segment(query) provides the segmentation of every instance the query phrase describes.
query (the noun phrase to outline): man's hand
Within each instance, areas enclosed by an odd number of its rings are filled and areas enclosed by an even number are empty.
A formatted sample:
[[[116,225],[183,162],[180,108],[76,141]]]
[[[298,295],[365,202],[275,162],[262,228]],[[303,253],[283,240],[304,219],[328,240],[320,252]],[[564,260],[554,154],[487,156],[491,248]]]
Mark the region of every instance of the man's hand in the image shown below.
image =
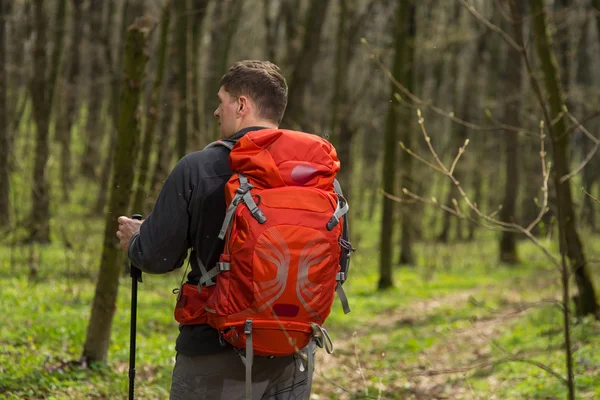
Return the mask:
[[[126,251],[128,250],[129,243],[133,234],[139,231],[143,220],[135,220],[121,215],[118,219],[119,229],[116,234],[120,241],[120,247]]]

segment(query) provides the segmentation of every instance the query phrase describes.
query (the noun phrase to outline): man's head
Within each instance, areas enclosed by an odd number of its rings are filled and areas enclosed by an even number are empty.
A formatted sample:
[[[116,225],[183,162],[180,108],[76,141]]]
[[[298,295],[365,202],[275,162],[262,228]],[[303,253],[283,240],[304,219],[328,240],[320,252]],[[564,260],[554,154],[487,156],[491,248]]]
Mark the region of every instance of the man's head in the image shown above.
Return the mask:
[[[221,136],[225,138],[230,137],[241,129],[252,126],[278,127],[283,117],[287,103],[287,97],[288,87],[285,79],[276,65],[268,61],[244,60],[234,64],[220,80],[220,89],[218,95],[220,103],[213,115],[218,118]]]

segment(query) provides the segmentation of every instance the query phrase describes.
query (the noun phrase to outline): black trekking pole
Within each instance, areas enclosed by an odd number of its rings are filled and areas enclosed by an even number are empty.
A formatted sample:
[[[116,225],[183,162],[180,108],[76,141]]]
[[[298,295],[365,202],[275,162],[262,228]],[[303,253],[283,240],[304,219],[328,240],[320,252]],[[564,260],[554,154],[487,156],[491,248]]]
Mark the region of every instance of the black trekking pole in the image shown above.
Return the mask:
[[[131,296],[131,311],[130,334],[130,357],[129,380],[129,400],[134,400],[134,384],[136,372],[135,371],[135,361],[136,339],[137,300],[137,292],[138,282],[142,282],[142,272],[131,263],[130,266],[130,275],[132,279]],[[142,215],[140,214],[133,214],[131,219],[142,220]]]

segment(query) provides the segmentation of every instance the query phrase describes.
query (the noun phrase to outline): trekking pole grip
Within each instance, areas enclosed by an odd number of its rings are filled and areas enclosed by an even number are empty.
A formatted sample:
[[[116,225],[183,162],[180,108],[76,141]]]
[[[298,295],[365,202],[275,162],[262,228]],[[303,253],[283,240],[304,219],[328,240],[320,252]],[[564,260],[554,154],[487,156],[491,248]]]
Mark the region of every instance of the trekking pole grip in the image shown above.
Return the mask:
[[[136,267],[132,263],[130,266],[130,276],[135,279],[139,282],[142,282],[142,272]],[[132,219],[137,220],[142,220],[143,216],[137,213],[132,215]]]

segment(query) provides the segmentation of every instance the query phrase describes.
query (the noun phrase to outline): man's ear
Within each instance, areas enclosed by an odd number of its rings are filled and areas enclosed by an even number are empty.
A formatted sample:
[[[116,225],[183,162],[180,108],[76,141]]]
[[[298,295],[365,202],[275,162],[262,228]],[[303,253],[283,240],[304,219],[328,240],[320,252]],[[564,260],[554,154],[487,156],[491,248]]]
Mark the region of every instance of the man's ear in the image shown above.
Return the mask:
[[[242,116],[246,114],[249,108],[249,99],[245,96],[240,96],[238,99],[238,107],[237,111],[238,115]]]

